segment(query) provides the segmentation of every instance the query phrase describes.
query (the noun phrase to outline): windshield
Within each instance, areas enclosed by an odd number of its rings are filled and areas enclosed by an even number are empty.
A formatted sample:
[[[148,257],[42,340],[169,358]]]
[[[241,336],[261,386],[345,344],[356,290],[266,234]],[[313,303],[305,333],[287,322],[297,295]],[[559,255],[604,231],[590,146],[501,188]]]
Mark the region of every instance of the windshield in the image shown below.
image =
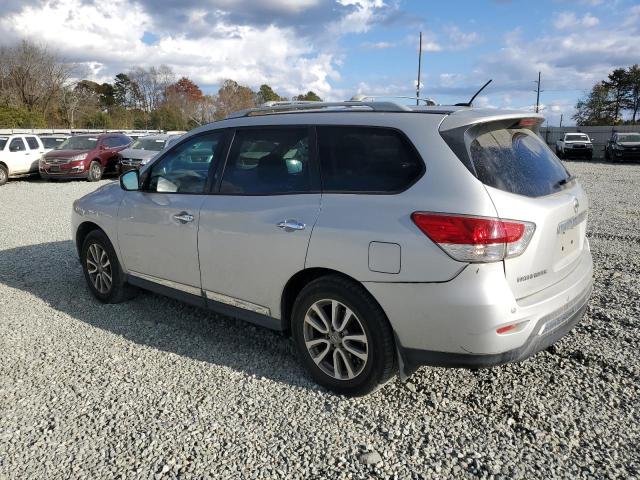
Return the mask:
[[[8,140],[8,138],[6,137],[0,137],[0,150],[3,150]]]
[[[640,134],[627,134],[625,135],[618,135],[618,142],[640,142]]]
[[[135,149],[155,151],[160,151],[165,147],[166,140],[162,139],[151,139],[141,138],[136,140],[130,148]]]
[[[62,137],[41,137],[41,140],[45,148],[50,149],[56,148],[59,145],[63,143],[66,139]]]
[[[97,137],[79,136],[71,137],[67,139],[63,142],[55,147],[56,150],[91,150],[95,148],[97,144]]]
[[[589,141],[589,139],[587,135],[581,134],[572,134],[570,135],[566,135],[565,139],[568,141]]]

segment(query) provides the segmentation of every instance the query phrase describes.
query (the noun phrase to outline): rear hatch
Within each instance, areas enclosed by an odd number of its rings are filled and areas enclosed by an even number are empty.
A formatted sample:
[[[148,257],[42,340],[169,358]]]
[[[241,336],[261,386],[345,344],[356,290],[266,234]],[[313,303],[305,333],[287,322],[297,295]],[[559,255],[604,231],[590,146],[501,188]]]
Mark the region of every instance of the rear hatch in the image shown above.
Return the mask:
[[[504,259],[505,275],[516,298],[523,298],[555,284],[571,273],[578,264],[586,246],[586,220],[588,208],[588,200],[582,187],[567,171],[560,161],[536,133],[541,117],[530,118],[521,116],[485,121],[475,121],[472,125],[458,126],[448,131],[442,131],[443,136],[470,171],[483,183],[495,206],[498,217],[503,220],[517,220],[535,223],[535,231],[526,249],[520,255]]]

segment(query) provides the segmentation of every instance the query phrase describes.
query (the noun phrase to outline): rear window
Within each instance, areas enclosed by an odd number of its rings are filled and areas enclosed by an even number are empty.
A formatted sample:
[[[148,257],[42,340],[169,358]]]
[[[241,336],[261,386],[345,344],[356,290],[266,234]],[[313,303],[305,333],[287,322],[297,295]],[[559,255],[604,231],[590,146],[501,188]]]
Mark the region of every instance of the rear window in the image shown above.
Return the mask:
[[[533,197],[537,197],[550,194],[561,189],[564,181],[570,176],[562,164],[541,139],[530,131],[523,129],[497,129],[478,135],[471,145],[471,157],[478,179],[487,185],[508,192]]]
[[[355,192],[394,193],[404,190],[414,183],[424,172],[424,164],[406,138],[396,130],[376,127],[327,126],[318,128],[318,146],[323,190],[328,192],[343,193]]]

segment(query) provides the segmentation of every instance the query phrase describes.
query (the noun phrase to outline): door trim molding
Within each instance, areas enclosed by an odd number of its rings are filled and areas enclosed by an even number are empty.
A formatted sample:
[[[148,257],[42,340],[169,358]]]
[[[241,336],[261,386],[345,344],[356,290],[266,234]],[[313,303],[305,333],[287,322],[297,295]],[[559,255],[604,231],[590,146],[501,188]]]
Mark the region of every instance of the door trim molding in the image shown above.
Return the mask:
[[[203,296],[201,288],[199,288],[173,281],[164,279],[150,275],[137,272],[129,270],[128,274],[135,277],[171,288],[185,292],[194,295],[201,297]]]
[[[267,316],[271,315],[270,309],[266,307],[238,299],[234,297],[211,291],[205,290],[204,292],[207,300],[215,301],[221,303],[257,313]]]

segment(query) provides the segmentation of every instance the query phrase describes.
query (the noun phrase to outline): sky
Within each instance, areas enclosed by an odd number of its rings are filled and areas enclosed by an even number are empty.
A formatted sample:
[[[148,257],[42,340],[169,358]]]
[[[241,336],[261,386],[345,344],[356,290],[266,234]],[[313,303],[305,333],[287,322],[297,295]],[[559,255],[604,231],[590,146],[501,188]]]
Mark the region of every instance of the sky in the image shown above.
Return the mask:
[[[415,96],[419,31],[423,32],[421,94],[443,105],[465,101],[490,78],[494,82],[476,99],[475,107],[532,109],[536,99],[536,79],[541,71],[541,110],[551,125],[557,125],[563,113],[563,124],[572,124],[575,102],[614,68],[640,63],[640,0],[625,0],[369,0],[1,0],[0,44],[8,45],[26,38],[42,43],[68,61],[79,64],[84,77],[100,82],[113,81],[113,76],[132,67],[168,64],[178,76],[189,76],[207,93],[214,93],[226,77],[255,88],[266,82],[284,97],[312,90],[327,100],[346,100],[357,94]]]

